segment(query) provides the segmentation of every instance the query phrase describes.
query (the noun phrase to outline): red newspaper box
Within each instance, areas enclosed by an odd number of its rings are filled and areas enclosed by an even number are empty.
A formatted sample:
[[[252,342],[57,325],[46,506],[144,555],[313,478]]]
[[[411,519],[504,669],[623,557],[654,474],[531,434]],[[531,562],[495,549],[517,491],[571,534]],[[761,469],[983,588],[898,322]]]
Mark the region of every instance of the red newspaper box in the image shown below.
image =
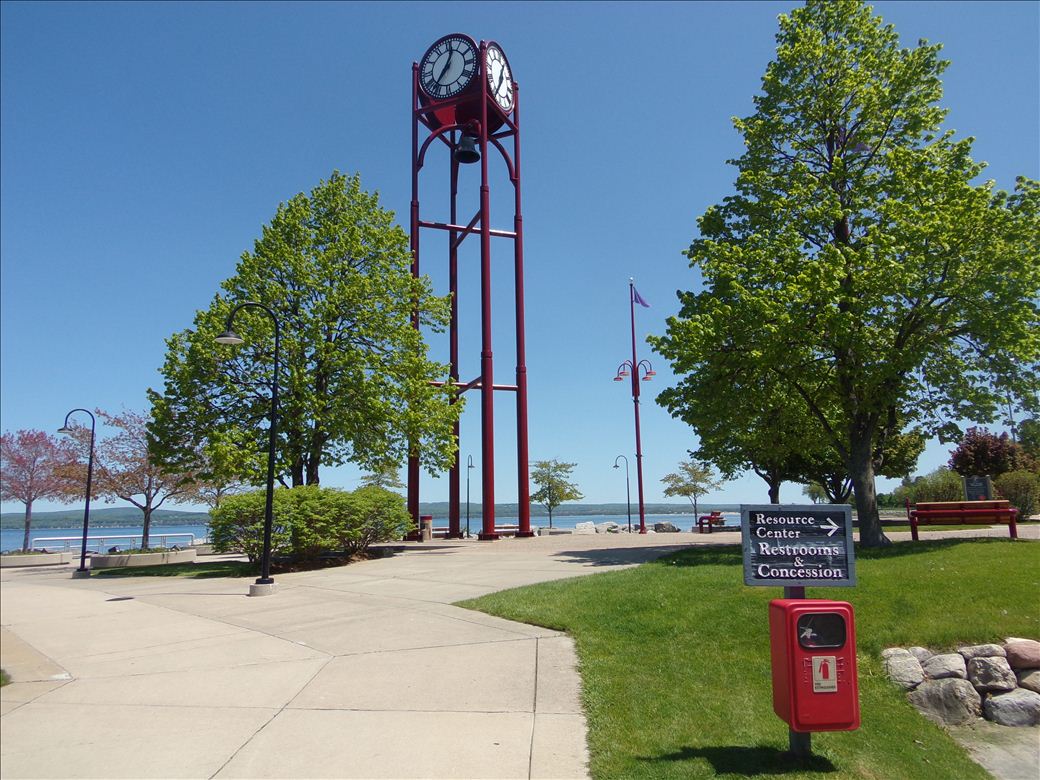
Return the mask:
[[[773,706],[775,713],[796,732],[855,730],[860,724],[854,617],[852,606],[847,602],[801,599],[778,599],[770,602],[769,614],[772,663]]]

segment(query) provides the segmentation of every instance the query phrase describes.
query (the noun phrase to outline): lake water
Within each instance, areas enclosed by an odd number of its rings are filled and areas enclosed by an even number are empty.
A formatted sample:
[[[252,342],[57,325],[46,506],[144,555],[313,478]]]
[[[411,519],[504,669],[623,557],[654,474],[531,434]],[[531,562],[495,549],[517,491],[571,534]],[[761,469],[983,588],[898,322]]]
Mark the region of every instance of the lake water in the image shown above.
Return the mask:
[[[140,526],[89,528],[87,550],[104,552],[113,547],[124,549],[140,546],[140,539],[127,537],[139,537],[143,531]],[[54,551],[67,549],[79,551],[82,538],[82,524],[63,528],[32,528],[29,535],[36,549],[44,548]],[[208,525],[190,525],[168,526],[153,524],[150,531],[150,545],[160,547],[166,534],[165,546],[187,546],[192,540],[184,534],[193,534],[196,542],[208,539],[209,529]],[[580,522],[601,523],[611,521],[623,526],[628,524],[627,515],[554,515],[553,528],[572,529]],[[696,526],[695,516],[688,514],[645,515],[646,524],[649,529],[657,522],[671,522],[686,533]],[[5,529],[0,532],[0,551],[20,550],[23,537],[23,529]],[[723,512],[727,526],[739,525],[740,517],[738,512]],[[475,536],[481,529],[480,515],[470,515],[470,530]],[[548,527],[548,517],[531,517],[531,527]],[[517,522],[517,518],[500,516],[495,519],[498,525],[511,525]],[[447,517],[435,516],[434,527],[447,526]],[[638,513],[634,511],[632,521],[633,529],[638,529]],[[466,521],[464,512],[460,525],[465,531]],[[72,537],[59,540],[54,537]]]
[[[113,547],[124,549],[140,546],[140,539],[127,537],[140,537],[142,530],[140,525],[121,527],[98,527],[89,529],[87,549],[91,551],[106,551]],[[35,549],[45,548],[51,551],[61,551],[67,549],[79,552],[82,542],[82,522],[75,527],[57,528],[30,528],[30,540]],[[165,546],[188,546],[193,540],[188,534],[193,534],[196,542],[208,538],[209,530],[208,525],[187,525],[169,526],[153,524],[150,529],[150,546],[161,546],[165,534]],[[3,529],[0,533],[0,551],[20,550],[25,529]],[[55,537],[74,537],[60,539]]]

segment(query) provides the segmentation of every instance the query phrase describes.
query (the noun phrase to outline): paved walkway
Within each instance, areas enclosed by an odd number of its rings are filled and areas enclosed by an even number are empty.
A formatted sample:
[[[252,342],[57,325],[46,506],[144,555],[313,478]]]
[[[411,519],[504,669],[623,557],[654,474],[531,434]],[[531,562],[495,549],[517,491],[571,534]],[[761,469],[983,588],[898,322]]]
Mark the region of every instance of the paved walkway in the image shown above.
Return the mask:
[[[70,568],[2,570],[0,662],[16,681],[0,691],[3,777],[101,777],[586,778],[585,728],[573,642],[563,634],[449,606],[452,602],[511,587],[632,566],[691,543],[738,543],[740,534],[684,535],[567,535],[485,543],[465,541],[407,545],[399,555],[340,568],[278,576],[279,592],[271,597],[247,598],[248,580],[161,578],[70,578]]]

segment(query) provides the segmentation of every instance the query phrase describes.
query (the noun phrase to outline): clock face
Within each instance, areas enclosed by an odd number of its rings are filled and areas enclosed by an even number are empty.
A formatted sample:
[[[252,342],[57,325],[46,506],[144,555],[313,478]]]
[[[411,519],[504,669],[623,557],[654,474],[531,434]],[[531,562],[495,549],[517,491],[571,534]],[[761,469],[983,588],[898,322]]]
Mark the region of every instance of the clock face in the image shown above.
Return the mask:
[[[503,110],[508,112],[513,108],[514,100],[514,87],[510,67],[503,51],[497,44],[489,44],[486,49],[486,65],[485,69],[488,85],[488,92],[495,101]]]
[[[445,99],[460,94],[472,81],[477,69],[477,50],[472,40],[462,34],[452,34],[443,37],[433,44],[421,59],[419,76],[421,88],[431,99]]]

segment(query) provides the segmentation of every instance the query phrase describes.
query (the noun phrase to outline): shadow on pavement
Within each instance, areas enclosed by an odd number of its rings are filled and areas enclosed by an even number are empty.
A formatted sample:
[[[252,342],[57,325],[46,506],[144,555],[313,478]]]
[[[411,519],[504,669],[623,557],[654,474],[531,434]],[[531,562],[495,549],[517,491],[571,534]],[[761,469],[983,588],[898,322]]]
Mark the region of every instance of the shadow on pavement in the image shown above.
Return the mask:
[[[837,768],[828,759],[818,756],[797,757],[787,752],[766,746],[753,747],[741,746],[715,746],[698,748],[686,747],[674,752],[652,757],[640,757],[639,760],[654,764],[662,764],[705,759],[718,775],[733,775],[747,777],[767,775],[781,775],[796,772],[811,771],[825,773],[836,772]]]
[[[596,549],[584,550],[565,550],[554,553],[552,557],[561,559],[565,562],[574,562],[597,566],[612,566],[643,563],[674,553],[683,548],[672,545],[662,546]]]

